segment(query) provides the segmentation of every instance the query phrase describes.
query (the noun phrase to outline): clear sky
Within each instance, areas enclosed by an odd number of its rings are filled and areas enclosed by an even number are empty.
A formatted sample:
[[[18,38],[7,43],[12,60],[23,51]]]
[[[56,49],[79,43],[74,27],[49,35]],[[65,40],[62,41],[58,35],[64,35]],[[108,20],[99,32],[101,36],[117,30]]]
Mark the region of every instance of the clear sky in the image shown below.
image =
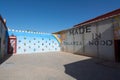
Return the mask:
[[[4,19],[5,17],[7,21],[7,26],[10,28],[18,29],[23,30],[30,30],[44,32],[48,32],[50,33],[73,27],[73,26],[77,24],[95,17],[114,10],[120,8],[120,0],[0,0],[0,13]]]

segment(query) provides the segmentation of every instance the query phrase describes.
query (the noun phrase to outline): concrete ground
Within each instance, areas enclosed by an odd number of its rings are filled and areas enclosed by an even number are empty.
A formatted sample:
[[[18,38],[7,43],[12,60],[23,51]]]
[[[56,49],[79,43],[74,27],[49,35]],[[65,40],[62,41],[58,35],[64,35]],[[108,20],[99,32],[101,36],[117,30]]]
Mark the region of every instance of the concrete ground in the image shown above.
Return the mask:
[[[58,52],[50,52],[52,53],[34,54],[24,54],[14,55],[10,57],[0,65],[0,80],[120,80],[120,65],[115,63],[108,62],[101,60],[99,60],[94,58],[77,55],[71,54],[72,53]]]

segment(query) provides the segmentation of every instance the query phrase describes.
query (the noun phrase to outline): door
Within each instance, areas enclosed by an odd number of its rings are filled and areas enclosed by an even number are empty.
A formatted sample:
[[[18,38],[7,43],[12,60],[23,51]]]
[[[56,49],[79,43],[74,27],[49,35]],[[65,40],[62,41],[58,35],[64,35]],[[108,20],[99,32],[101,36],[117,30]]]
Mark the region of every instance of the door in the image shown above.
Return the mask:
[[[16,36],[10,36],[9,39],[8,48],[8,52],[9,54],[13,54],[14,53],[15,55],[16,51],[16,43],[17,41]]]

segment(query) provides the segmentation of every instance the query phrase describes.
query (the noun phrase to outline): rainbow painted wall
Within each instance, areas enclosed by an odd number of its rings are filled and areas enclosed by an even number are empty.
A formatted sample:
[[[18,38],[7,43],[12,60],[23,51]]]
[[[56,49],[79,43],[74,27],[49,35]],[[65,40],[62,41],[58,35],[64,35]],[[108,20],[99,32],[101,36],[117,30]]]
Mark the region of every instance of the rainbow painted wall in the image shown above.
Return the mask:
[[[36,32],[30,31],[16,30],[12,29],[8,29],[9,36],[13,35],[16,36],[17,40],[16,53],[17,54],[21,54],[28,53],[26,54],[34,53],[47,52],[60,51],[60,44],[59,42],[53,34],[48,33]]]

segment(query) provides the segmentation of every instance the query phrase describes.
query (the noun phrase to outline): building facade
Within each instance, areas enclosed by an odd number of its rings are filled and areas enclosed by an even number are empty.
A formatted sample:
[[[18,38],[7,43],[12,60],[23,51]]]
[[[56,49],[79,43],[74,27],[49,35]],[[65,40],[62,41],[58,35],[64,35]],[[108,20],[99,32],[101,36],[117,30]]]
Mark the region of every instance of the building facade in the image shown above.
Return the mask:
[[[7,54],[8,38],[8,34],[6,24],[2,17],[0,15],[0,58],[5,57],[3,56]]]
[[[116,61],[120,61],[120,9],[113,11],[109,13],[102,15],[90,20],[84,22],[76,25],[72,28],[65,30],[57,32],[54,34],[58,34],[62,37],[60,37],[61,41],[61,51],[69,52],[73,53],[78,54],[89,56],[96,57],[109,60]]]

